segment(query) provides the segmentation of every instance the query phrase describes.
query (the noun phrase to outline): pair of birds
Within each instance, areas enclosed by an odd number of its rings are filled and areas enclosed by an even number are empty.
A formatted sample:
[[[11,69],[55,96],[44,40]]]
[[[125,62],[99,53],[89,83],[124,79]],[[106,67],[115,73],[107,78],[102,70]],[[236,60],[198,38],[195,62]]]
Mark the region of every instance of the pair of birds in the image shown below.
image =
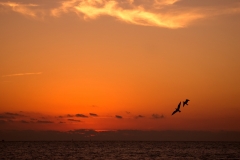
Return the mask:
[[[173,115],[178,112],[182,112],[180,110],[181,102],[180,100],[180,103],[179,103],[177,108],[176,109],[172,114]],[[184,101],[183,102],[183,107],[186,105],[188,105],[188,101],[191,101],[187,99]]]

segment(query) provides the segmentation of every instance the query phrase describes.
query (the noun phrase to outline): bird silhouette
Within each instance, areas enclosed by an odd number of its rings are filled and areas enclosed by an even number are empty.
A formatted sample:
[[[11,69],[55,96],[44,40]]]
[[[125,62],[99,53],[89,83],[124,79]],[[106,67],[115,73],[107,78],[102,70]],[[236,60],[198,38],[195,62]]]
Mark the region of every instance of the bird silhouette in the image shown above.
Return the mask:
[[[182,112],[180,110],[181,102],[180,100],[180,103],[179,103],[177,108],[176,109],[172,114],[173,115],[177,112]]]
[[[183,102],[183,108],[184,106],[184,105],[188,105],[188,101],[191,101],[187,99],[184,101]]]

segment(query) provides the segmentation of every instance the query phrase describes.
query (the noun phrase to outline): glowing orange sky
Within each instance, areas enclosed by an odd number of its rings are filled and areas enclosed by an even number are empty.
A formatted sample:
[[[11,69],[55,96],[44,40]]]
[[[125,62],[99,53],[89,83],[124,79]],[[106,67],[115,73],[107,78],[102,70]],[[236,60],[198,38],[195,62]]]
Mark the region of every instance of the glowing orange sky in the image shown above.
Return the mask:
[[[152,130],[240,130],[239,122],[240,118],[240,46],[240,3],[233,0],[218,1],[214,0],[192,1],[180,0],[151,0],[147,2],[138,0],[112,1],[94,0],[46,1],[8,1],[0,0],[0,7],[0,120],[0,129],[49,129],[64,130],[81,128],[96,129],[129,129]],[[171,116],[178,103],[186,99],[190,99],[189,106],[183,108],[181,113]],[[90,115],[90,113],[97,114],[97,116]],[[88,117],[76,116],[80,114]]]

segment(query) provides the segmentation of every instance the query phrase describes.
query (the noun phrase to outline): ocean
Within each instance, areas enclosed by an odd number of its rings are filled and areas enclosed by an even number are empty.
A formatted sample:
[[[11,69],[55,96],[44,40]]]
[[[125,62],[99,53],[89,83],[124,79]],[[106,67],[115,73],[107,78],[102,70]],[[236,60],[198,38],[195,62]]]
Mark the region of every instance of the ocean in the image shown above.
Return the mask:
[[[4,142],[0,142],[0,160],[10,160],[14,159],[25,160],[32,159],[55,160],[85,160],[83,159],[90,160],[96,159],[103,160],[150,160],[154,159],[158,160],[171,159],[180,159],[185,160],[190,159],[194,160],[201,159],[205,160],[206,159],[240,159],[240,142],[172,142],[152,141],[148,142],[142,141],[68,141],[64,142],[60,141],[55,141],[19,142],[15,142],[8,141]]]

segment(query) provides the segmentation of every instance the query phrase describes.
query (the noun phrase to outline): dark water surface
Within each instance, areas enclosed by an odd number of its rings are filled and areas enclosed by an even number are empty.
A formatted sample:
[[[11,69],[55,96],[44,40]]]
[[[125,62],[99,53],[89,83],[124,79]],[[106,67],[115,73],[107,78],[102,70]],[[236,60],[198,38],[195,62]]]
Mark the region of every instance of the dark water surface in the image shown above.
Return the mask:
[[[106,142],[107,141],[99,142],[84,142],[80,141],[66,142],[58,142],[52,141],[54,142],[0,142],[0,159],[45,159],[43,160],[52,159],[90,159],[88,160],[97,159],[113,159],[123,159],[127,160],[134,159],[178,159],[238,159],[240,160],[240,142],[159,142],[139,142],[141,141],[133,142],[116,142],[118,141],[110,142],[112,141]]]

